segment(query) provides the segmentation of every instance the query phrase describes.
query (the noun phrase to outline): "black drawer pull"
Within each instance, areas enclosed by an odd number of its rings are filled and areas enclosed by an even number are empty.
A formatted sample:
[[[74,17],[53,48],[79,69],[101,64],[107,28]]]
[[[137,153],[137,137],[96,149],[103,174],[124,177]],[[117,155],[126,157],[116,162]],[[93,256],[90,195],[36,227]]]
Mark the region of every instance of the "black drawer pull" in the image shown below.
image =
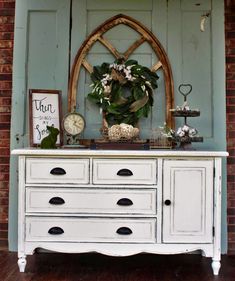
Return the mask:
[[[121,235],[128,235],[132,234],[132,230],[130,228],[126,227],[121,227],[117,229],[116,233],[120,234]]]
[[[164,201],[166,202],[164,202],[166,206],[170,206],[171,205],[171,201],[168,199],[166,200]]]
[[[50,172],[50,174],[55,175],[65,175],[66,173],[66,172],[63,168],[57,167],[53,168]]]
[[[118,200],[117,205],[124,206],[129,206],[133,205],[132,199],[131,201],[129,198],[122,198]]]
[[[60,235],[64,233],[64,230],[62,228],[58,227],[53,227],[49,229],[48,232],[49,234],[54,235]]]
[[[64,199],[60,197],[54,197],[50,199],[49,202],[50,204],[55,205],[61,205],[65,203]]]
[[[133,174],[131,170],[127,169],[124,168],[124,169],[119,170],[117,173],[118,176],[132,176]]]

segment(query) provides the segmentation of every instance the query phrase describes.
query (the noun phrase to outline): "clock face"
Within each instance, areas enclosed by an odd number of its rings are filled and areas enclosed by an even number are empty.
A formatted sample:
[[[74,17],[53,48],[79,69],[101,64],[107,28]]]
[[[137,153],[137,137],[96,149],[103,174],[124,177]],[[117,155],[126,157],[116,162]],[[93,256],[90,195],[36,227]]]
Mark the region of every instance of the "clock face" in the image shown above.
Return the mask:
[[[85,126],[85,121],[81,114],[75,113],[70,113],[66,115],[63,120],[63,127],[66,132],[70,135],[77,135],[81,133],[84,130]]]

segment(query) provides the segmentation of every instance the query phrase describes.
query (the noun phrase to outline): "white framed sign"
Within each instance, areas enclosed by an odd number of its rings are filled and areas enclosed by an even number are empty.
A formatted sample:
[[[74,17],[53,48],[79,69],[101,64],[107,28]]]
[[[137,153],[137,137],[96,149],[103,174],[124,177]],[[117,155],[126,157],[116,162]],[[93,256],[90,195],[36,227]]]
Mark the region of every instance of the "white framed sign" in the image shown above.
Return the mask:
[[[47,136],[48,134],[47,126],[52,126],[60,130],[60,134],[58,135],[56,145],[60,145],[62,141],[61,124],[61,91],[57,90],[49,90],[33,89],[29,89],[29,113],[30,135],[30,146],[39,146],[43,138]]]

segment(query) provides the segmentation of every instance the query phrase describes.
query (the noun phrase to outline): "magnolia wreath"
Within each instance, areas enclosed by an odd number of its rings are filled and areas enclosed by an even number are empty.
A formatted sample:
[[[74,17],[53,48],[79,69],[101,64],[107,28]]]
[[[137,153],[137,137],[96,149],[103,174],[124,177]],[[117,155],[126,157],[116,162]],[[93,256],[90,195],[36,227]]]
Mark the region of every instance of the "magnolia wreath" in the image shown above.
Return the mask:
[[[150,110],[153,105],[153,90],[157,88],[158,75],[146,67],[141,65],[136,60],[129,60],[125,62],[122,60],[118,60],[111,64],[107,63],[103,63],[99,66],[95,66],[91,75],[92,84],[91,85],[92,91],[88,95],[88,99],[98,105],[101,112],[103,112],[108,125],[121,124],[123,123],[135,126],[140,118],[144,117],[148,117]]]

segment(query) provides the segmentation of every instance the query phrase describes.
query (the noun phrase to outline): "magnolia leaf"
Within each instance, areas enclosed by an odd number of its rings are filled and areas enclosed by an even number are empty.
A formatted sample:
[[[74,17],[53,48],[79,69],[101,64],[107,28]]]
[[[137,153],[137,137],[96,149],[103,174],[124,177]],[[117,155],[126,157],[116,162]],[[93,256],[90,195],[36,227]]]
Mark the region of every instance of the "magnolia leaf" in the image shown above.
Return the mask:
[[[125,62],[126,67],[127,66],[136,65],[139,63],[135,60],[129,60]]]
[[[119,112],[116,104],[110,104],[107,108],[108,113],[116,114],[120,114],[120,112]]]
[[[135,100],[139,100],[139,99],[143,98],[144,94],[144,93],[140,87],[136,86],[133,88],[133,92],[134,98]]]

